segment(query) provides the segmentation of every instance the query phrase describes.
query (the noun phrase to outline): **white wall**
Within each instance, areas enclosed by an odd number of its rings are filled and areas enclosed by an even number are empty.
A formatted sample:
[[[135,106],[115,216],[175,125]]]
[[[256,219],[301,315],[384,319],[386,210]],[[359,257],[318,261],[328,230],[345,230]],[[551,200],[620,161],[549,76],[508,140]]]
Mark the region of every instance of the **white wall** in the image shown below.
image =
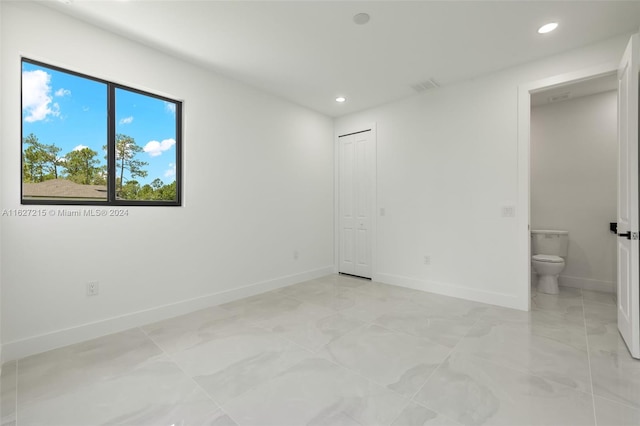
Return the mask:
[[[612,91],[532,108],[531,117],[531,229],[561,229],[569,231],[570,245],[566,266],[560,279],[561,284],[570,286],[610,292],[615,291],[616,269],[616,237],[608,231],[608,223],[616,221],[617,201],[617,91]]]
[[[371,122],[377,123],[378,156],[377,160],[378,208],[385,208],[386,216],[378,216],[377,262],[374,266],[374,278],[382,281],[485,302],[524,309],[528,308],[528,288],[518,267],[519,253],[516,217],[501,217],[502,206],[516,206],[518,198],[518,87],[544,78],[581,70],[605,63],[618,62],[629,36],[622,36],[598,44],[425,93],[412,98],[341,118],[336,121],[337,132]],[[431,265],[423,265],[423,255],[431,255]],[[516,216],[526,213],[516,210]]]
[[[289,103],[34,4],[2,3],[1,41],[2,63],[2,111],[0,177],[2,184],[2,209],[20,208],[20,55],[184,101],[184,206],[180,208],[129,208],[129,217],[109,218],[50,217],[42,218],[2,217],[2,338],[6,360],[269,289],[331,272],[333,264],[333,124],[331,119]],[[100,281],[100,296],[85,297],[85,282],[92,280]],[[294,249],[300,252],[299,260],[293,260]]]

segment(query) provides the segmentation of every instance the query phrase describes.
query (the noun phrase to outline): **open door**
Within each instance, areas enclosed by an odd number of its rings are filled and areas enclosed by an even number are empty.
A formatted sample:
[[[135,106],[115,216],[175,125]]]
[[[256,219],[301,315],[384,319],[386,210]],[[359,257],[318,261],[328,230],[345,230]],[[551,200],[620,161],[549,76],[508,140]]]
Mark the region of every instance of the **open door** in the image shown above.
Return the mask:
[[[639,158],[638,144],[639,60],[639,39],[637,34],[631,37],[618,70],[618,142],[619,146],[618,167],[618,229],[617,252],[618,259],[617,272],[617,318],[619,331],[633,357],[640,358],[640,293],[639,206],[638,166]]]

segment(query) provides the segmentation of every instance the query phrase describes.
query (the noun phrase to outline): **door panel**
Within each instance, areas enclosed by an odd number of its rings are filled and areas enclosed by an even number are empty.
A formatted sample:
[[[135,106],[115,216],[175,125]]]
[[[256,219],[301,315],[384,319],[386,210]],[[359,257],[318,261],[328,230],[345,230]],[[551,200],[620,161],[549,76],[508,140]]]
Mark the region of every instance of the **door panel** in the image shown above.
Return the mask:
[[[619,242],[618,247],[618,260],[620,277],[619,275],[617,295],[619,302],[618,309],[626,322],[630,317],[631,311],[629,303],[630,301],[629,286],[625,285],[620,285],[620,283],[625,283],[629,282],[629,273],[628,275],[630,260],[630,253],[626,243]]]
[[[618,169],[618,251],[618,280],[617,293],[618,329],[633,357],[640,358],[640,250],[637,234],[639,230],[638,158],[638,81],[639,75],[638,56],[638,35],[634,35],[628,45],[618,70],[618,142],[619,146]]]
[[[340,245],[340,258],[339,271],[344,273],[355,274],[354,250],[355,242],[354,224],[355,224],[353,209],[354,173],[353,169],[354,157],[354,146],[352,138],[346,138],[340,142],[340,194],[339,198],[340,204],[340,234],[341,238]]]
[[[369,230],[365,229],[358,229],[357,235],[358,235],[356,244],[357,256],[356,270],[355,275],[366,277],[371,277],[370,270],[371,272],[371,266],[369,260],[370,255],[368,251],[369,235],[370,235]]]
[[[345,267],[350,271],[355,272],[355,265],[353,256],[354,252],[354,230],[346,227],[343,230],[343,246],[342,244],[344,254],[343,261],[345,263]],[[347,271],[340,271],[343,272],[349,272]]]

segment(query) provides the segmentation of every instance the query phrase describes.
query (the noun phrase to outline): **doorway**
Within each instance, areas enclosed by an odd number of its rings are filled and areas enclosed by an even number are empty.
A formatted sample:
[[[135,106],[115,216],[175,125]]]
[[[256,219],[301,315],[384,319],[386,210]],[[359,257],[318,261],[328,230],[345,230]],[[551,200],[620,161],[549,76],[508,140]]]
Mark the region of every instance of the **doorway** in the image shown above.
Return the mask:
[[[531,230],[559,230],[568,232],[569,248],[567,253],[543,252],[539,253],[563,256],[565,261],[559,274],[560,286],[615,294],[617,269],[616,254],[616,236],[610,232],[610,223],[616,223],[617,207],[618,158],[617,123],[617,97],[618,81],[616,73],[537,92],[531,96],[531,155],[530,174],[531,178],[530,201],[531,210],[530,221]],[[534,273],[531,291],[535,291],[538,277]],[[550,237],[554,234],[535,234]],[[544,241],[560,241],[557,238]]]
[[[562,86],[616,73],[618,81],[618,191],[617,222],[618,228],[617,243],[617,295],[618,329],[633,358],[640,358],[640,299],[639,278],[640,250],[638,229],[639,225],[638,182],[638,85],[640,48],[637,33],[631,39],[620,63],[611,63],[572,73],[557,76],[520,86],[518,100],[518,206],[520,213],[518,217],[518,248],[519,252],[518,269],[523,286],[519,288],[518,295],[519,303],[529,311],[531,306],[531,273],[530,230],[531,216],[530,191],[531,179],[530,172],[531,150],[530,136],[531,128],[531,97],[537,93]]]
[[[519,86],[518,107],[518,211],[517,218],[518,224],[519,274],[523,286],[519,288],[519,304],[523,309],[530,310],[531,306],[531,256],[530,252],[531,194],[531,173],[530,169],[531,161],[531,99],[535,94],[549,91],[580,82],[609,75],[617,72],[617,64],[613,63],[573,73],[561,75]]]
[[[375,129],[371,125],[361,130],[340,134],[337,138],[338,166],[338,195],[337,199],[338,225],[337,251],[338,257],[338,272],[365,278],[373,278],[373,253],[375,222],[375,166],[376,162]]]

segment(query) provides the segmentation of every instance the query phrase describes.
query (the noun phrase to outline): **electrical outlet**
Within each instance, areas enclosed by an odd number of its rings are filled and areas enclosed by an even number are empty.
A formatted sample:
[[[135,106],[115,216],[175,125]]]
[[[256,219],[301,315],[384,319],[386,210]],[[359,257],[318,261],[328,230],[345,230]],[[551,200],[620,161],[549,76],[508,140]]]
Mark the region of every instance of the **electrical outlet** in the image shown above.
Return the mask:
[[[430,265],[431,263],[431,257],[427,255],[425,255],[424,258],[424,264],[426,265]]]
[[[86,295],[89,296],[95,296],[99,294],[99,285],[98,281],[91,281],[86,284]]]

